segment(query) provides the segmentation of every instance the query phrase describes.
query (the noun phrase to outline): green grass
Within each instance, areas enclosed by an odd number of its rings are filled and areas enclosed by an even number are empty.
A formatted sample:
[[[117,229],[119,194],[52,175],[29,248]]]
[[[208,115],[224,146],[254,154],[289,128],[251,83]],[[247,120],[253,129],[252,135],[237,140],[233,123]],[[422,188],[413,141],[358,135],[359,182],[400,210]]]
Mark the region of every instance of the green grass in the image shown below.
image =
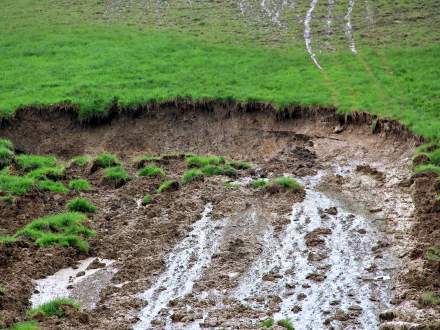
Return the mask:
[[[52,167],[44,166],[33,170],[29,172],[26,176],[34,180],[45,180],[49,179],[54,180],[58,180],[62,178],[64,176],[65,172],[65,168],[62,166],[56,166]]]
[[[144,176],[151,177],[161,177],[165,176],[165,171],[161,168],[159,166],[153,165],[148,165],[150,166],[143,167],[139,172],[139,176],[146,177]]]
[[[264,187],[268,185],[268,180],[262,179],[256,179],[250,183],[250,186],[255,189],[263,188]]]
[[[38,315],[43,315],[47,317],[55,316],[61,318],[65,317],[65,311],[63,307],[66,306],[72,307],[75,309],[79,310],[80,306],[71,299],[65,298],[59,298],[53,300],[38,307],[32,309],[27,312],[28,317],[32,318]]]
[[[429,261],[437,262],[440,261],[440,247],[436,246],[432,246],[428,248],[426,254],[426,259]]]
[[[253,164],[249,163],[250,162],[240,161],[231,161],[227,163],[232,166],[234,168],[238,170],[242,170],[249,169],[253,167]]]
[[[240,188],[240,185],[237,183],[232,182],[228,181],[229,182],[225,182],[223,185],[225,188],[233,190],[236,190]]]
[[[162,193],[169,190],[175,190],[179,185],[177,181],[173,180],[166,180],[158,187],[157,192],[158,193]]]
[[[15,324],[8,329],[10,330],[39,330],[41,329],[37,321],[27,321],[23,322],[20,322]]]
[[[17,240],[16,237],[12,236],[0,236],[0,244],[14,243]]]
[[[99,155],[94,159],[94,163],[99,167],[102,168],[106,168],[113,167],[121,164],[120,163],[120,162],[116,155],[108,153],[104,153]]]
[[[69,182],[69,189],[73,190],[78,192],[83,191],[87,192],[91,190],[91,185],[89,181],[85,179],[74,179]]]
[[[182,177],[182,182],[183,184],[187,184],[193,181],[202,179],[204,177],[204,173],[199,169],[190,169],[186,171],[185,171]]]
[[[68,211],[75,212],[88,213],[92,213],[96,212],[97,208],[92,203],[85,199],[80,198],[77,198],[70,200],[67,205],[67,207]]]
[[[437,166],[433,164],[425,164],[417,166],[416,166],[414,170],[417,173],[423,173],[432,172],[440,176],[440,166]]]
[[[278,325],[288,330],[295,330],[293,325],[291,321],[288,319],[285,319],[277,321],[277,325]]]
[[[86,156],[76,156],[70,160],[70,165],[73,165],[83,167],[87,165],[90,161],[90,157]]]
[[[260,323],[259,327],[262,328],[272,328],[274,325],[275,324],[274,319],[270,318],[267,319]]]
[[[188,167],[194,167],[201,168],[206,167],[210,165],[219,165],[224,164],[225,160],[224,161],[224,157],[216,156],[198,156],[190,155],[185,158],[186,163]]]
[[[121,166],[113,166],[115,167],[110,167],[105,169],[104,172],[105,177],[106,177],[110,179],[120,181],[124,181],[124,182],[129,180],[129,176],[125,169]]]
[[[26,177],[17,176],[13,176],[6,174],[0,174],[0,191],[5,192],[9,194],[17,196],[26,194],[33,186],[34,180]]]
[[[68,193],[68,190],[63,183],[59,182],[55,182],[50,180],[41,180],[43,181],[38,181],[36,184],[36,188],[42,191],[46,191],[54,193]]]
[[[163,157],[161,156],[143,155],[137,157],[133,160],[137,163],[142,162],[151,162],[158,161],[162,160]]]
[[[66,247],[70,246],[75,247],[84,252],[88,251],[89,245],[86,239],[95,236],[95,232],[90,229],[83,224],[87,219],[85,214],[73,212],[68,212],[61,214],[39,218],[33,221],[17,232],[16,236],[23,236],[32,239],[40,247],[55,245]]]
[[[147,194],[145,194],[142,200],[142,205],[145,205],[143,206],[150,204],[152,200],[152,199],[151,195]]]
[[[0,148],[5,148],[9,150],[14,150],[14,146],[11,140],[3,138],[0,138]]]
[[[224,174],[224,171],[222,167],[217,165],[208,165],[201,168],[202,175],[203,174],[207,176],[211,176],[220,175]]]
[[[53,156],[46,156],[32,155],[22,154],[15,157],[15,160],[20,169],[24,170],[25,171],[29,171],[37,169],[44,167],[48,167],[50,168],[55,167],[56,163],[56,158]]]
[[[303,188],[295,179],[288,177],[278,177],[273,179],[272,179],[269,184],[272,185],[277,185],[284,188],[288,190],[297,191],[299,191],[303,189]]]
[[[10,140],[6,139],[0,139],[0,169],[10,164],[14,158],[14,148],[13,144]]]
[[[422,294],[420,298],[420,303],[424,306],[435,306],[440,305],[440,298],[436,293],[432,292],[426,292]]]

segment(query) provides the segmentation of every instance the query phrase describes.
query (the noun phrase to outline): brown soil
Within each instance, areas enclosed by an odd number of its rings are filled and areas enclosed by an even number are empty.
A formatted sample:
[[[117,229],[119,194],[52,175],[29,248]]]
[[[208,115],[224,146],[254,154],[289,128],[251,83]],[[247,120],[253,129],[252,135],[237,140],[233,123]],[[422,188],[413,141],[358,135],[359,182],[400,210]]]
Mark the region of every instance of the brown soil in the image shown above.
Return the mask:
[[[341,117],[332,110],[289,109],[276,114],[266,105],[216,104],[199,104],[192,106],[183,103],[176,106],[169,104],[123,112],[113,109],[108,117],[92,119],[89,123],[80,123],[73,109],[33,109],[19,111],[13,120],[3,123],[0,135],[11,139],[20,151],[28,153],[53,154],[64,160],[76,155],[95,155],[103,151],[116,153],[133,179],[117,188],[103,181],[101,171],[92,171],[90,167],[69,167],[64,183],[73,178],[86,178],[94,185],[90,193],[48,194],[34,191],[18,199],[15,205],[3,203],[0,207],[0,234],[10,234],[37,217],[62,212],[68,199],[82,194],[100,209],[95,215],[90,215],[90,225],[98,234],[91,242],[89,255],[115,260],[118,271],[111,282],[116,285],[103,289],[97,309],[80,312],[71,311],[66,319],[43,320],[40,325],[45,329],[128,329],[137,322],[138,312],[145,303],[136,296],[147,289],[163,271],[165,257],[187,234],[200,215],[207,202],[213,203],[212,221],[230,218],[233,224],[224,234],[225,239],[212,259],[211,265],[195,283],[192,294],[171,303],[168,310],[162,311],[155,324],[162,329],[165,316],[172,310],[172,321],[187,323],[200,318],[195,311],[210,310],[210,315],[204,326],[212,328],[237,324],[237,319],[257,320],[277,311],[278,297],[263,297],[267,302],[268,310],[252,310],[236,301],[224,302],[225,308],[206,307],[216,303],[198,299],[196,294],[210,289],[231,291],[237,284],[238,277],[226,274],[242,274],[261,251],[257,234],[269,223],[279,232],[286,226],[293,204],[302,200],[305,194],[278,191],[274,194],[253,190],[245,185],[238,189],[229,189],[223,186],[226,177],[213,177],[180,186],[179,190],[156,194],[156,190],[163,178],[138,178],[135,157],[144,154],[184,153],[223,155],[228,158],[253,162],[258,168],[240,171],[239,179],[247,177],[259,178],[279,176],[288,173],[300,177],[316,174],[319,170],[352,157],[364,160],[356,169],[364,181],[356,182],[337,176],[328,177],[321,189],[344,195],[344,190],[366,208],[359,211],[369,215],[378,213],[376,197],[364,197],[370,175],[378,192],[388,191],[383,173],[370,164],[376,161],[396,162],[396,166],[407,166],[414,146],[421,141],[395,122],[378,121],[378,134],[372,135],[370,131],[371,117],[364,114]],[[397,285],[401,300],[416,301],[422,291],[440,292],[439,266],[424,259],[426,248],[440,241],[440,208],[434,197],[440,189],[431,175],[419,175],[400,179],[412,182],[399,188],[413,193],[416,210],[409,235],[401,237],[408,252],[403,258],[409,264],[401,273]],[[27,240],[0,246],[0,278],[7,288],[6,294],[0,297],[1,316],[5,327],[23,319],[33,290],[33,280],[47,276],[86,257],[74,249],[56,248],[38,249]],[[327,248],[319,248],[322,238],[331,233],[331,228],[320,228],[307,235],[310,261],[326,258]],[[186,168],[181,156],[174,156],[160,162],[169,178],[179,180]],[[403,314],[399,317],[404,321],[421,323],[434,321],[439,309],[433,309],[423,317]],[[244,220],[250,211],[255,211],[263,220],[250,228]],[[155,197],[150,205],[139,207],[138,202],[146,192]],[[325,273],[311,273],[309,279],[317,283],[325,277]],[[346,312],[335,310],[333,319],[345,322]],[[275,281],[280,274],[267,272],[264,276],[267,281]],[[338,209],[322,210],[322,217],[336,214]],[[192,306],[194,313],[188,313],[184,306]],[[342,124],[343,129],[336,134],[334,128]],[[387,214],[394,222],[399,217]],[[244,320],[242,328],[250,328]],[[300,305],[291,307],[301,311]]]

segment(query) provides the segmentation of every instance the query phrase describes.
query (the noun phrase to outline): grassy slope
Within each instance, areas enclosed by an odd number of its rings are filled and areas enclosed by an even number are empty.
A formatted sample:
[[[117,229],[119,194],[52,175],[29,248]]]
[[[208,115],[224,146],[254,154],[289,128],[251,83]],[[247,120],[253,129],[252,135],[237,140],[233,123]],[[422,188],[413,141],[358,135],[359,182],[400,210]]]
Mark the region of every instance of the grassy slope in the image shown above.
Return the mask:
[[[439,28],[440,8],[435,0],[421,1],[390,1],[378,0],[370,10],[375,14],[374,28],[365,16],[359,4],[353,11],[353,23],[359,54],[355,56],[349,52],[343,30],[345,19],[334,20],[334,37],[327,39],[325,33],[315,33],[312,44],[325,71],[316,70],[304,48],[302,20],[309,6],[310,1],[298,1],[297,6],[282,17],[285,22],[294,22],[285,29],[260,20],[261,10],[253,7],[249,19],[240,18],[234,2],[226,1],[219,4],[208,2],[197,3],[190,9],[185,2],[176,0],[165,2],[151,0],[123,1],[78,1],[50,0],[39,2],[28,0],[3,0],[0,15],[0,48],[2,52],[0,58],[0,110],[3,115],[10,115],[17,107],[32,104],[47,104],[68,101],[81,105],[83,114],[102,110],[116,96],[122,104],[142,103],[152,99],[161,100],[182,96],[197,98],[230,98],[269,101],[282,105],[290,103],[336,105],[341,111],[362,110],[402,120],[418,134],[430,137],[440,137],[440,61]],[[315,11],[312,31],[325,31],[326,6],[321,1]],[[347,2],[341,1],[334,9],[334,17],[344,17]]]

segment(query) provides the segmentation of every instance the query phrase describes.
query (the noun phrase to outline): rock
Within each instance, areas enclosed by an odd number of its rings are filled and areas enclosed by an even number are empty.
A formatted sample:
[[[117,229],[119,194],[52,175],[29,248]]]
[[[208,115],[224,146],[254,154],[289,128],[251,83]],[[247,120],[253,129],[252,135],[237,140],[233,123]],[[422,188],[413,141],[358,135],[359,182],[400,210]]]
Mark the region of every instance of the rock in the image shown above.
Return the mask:
[[[300,300],[304,300],[307,296],[307,295],[303,293],[299,293],[297,296],[297,300],[302,301]]]
[[[349,320],[349,316],[346,312],[341,309],[337,309],[335,315],[334,314],[334,319],[342,322],[345,321]]]
[[[358,233],[363,235],[367,233],[368,232],[364,229],[362,228],[357,230]]]
[[[400,321],[394,321],[390,322],[387,322],[380,325],[379,330],[413,330],[420,329],[420,325],[415,323],[406,322]]]
[[[301,310],[302,312],[302,307],[298,305],[295,305],[291,310],[294,314],[295,312],[295,314],[300,312]]]
[[[340,304],[340,300],[331,300],[329,304],[333,306],[335,305],[339,305]]]
[[[335,207],[332,207],[325,209],[324,212],[331,215],[337,215],[338,213],[337,208]]]
[[[281,274],[273,273],[266,273],[268,274],[264,274],[262,278],[265,281],[273,282],[283,277]]]
[[[311,280],[317,282],[321,282],[325,280],[326,279],[326,275],[317,273],[311,273],[306,276],[306,279]]]
[[[76,277],[80,277],[85,275],[85,271],[81,271],[77,273],[76,276]]]
[[[383,209],[379,207],[377,208],[373,208],[369,209],[369,212],[372,213],[377,213],[382,211]]]
[[[339,125],[335,127],[333,131],[335,134],[338,134],[343,132],[345,128],[343,127],[345,126]]]
[[[286,288],[291,289],[293,289],[297,286],[295,284],[291,283],[287,283],[285,284]]]
[[[348,310],[353,311],[361,311],[363,310],[362,307],[361,307],[357,305],[352,305],[348,307]]]
[[[379,319],[382,321],[389,321],[393,320],[396,316],[396,313],[392,310],[385,310],[379,314]]]

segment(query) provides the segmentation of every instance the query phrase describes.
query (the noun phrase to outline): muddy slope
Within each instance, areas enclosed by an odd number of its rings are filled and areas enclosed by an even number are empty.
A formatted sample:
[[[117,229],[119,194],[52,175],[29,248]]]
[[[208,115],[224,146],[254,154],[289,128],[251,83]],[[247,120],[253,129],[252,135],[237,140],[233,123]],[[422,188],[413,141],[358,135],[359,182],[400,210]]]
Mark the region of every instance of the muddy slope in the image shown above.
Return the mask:
[[[3,124],[0,135],[11,139],[20,151],[41,154],[54,154],[63,159],[82,154],[95,155],[103,151],[114,152],[122,159],[133,180],[117,190],[103,184],[98,173],[91,173],[89,168],[68,170],[67,177],[86,177],[95,187],[86,197],[99,207],[99,212],[91,217],[91,225],[97,232],[89,256],[112,260],[113,275],[89,305],[95,308],[72,314],[65,320],[46,320],[41,323],[47,329],[99,329],[207,327],[254,328],[266,317],[291,318],[298,329],[335,328],[373,329],[379,326],[394,326],[398,320],[421,325],[434,322],[438,311],[421,307],[416,303],[422,291],[438,291],[438,269],[424,260],[424,251],[438,236],[439,230],[435,224],[439,214],[436,204],[428,202],[438,189],[431,178],[424,176],[411,178],[411,157],[418,140],[396,123],[384,121],[375,125],[376,134],[371,133],[372,118],[364,114],[342,117],[333,111],[293,108],[277,113],[267,105],[214,104],[159,105],[122,112],[114,108],[106,118],[95,118],[88,123],[80,122],[74,109],[31,109],[19,111],[15,119]],[[141,154],[163,154],[177,152],[220,155],[253,162],[257,168],[242,171],[236,181],[238,189],[224,187],[225,177],[213,177],[187,185],[176,191],[155,195],[155,191],[161,180],[137,177],[133,158]],[[3,247],[0,274],[11,289],[2,299],[2,315],[7,323],[20,320],[29,306],[35,280],[89,257],[58,248],[41,250],[26,245]],[[35,192],[20,199],[16,207],[1,205],[2,227],[8,233],[37,217],[62,210],[69,196],[42,196]],[[280,192],[273,193],[252,189],[246,184],[250,179],[290,175],[302,182],[306,188],[305,195]],[[180,179],[185,167],[181,157],[175,156],[161,163],[170,178]],[[147,191],[155,196],[154,202],[146,207],[140,206],[139,200]],[[86,279],[73,288],[79,295],[91,285]],[[391,307],[394,316],[387,320],[380,319],[379,314]],[[352,277],[343,275],[352,269],[357,269]],[[330,283],[341,283],[336,289]],[[279,255],[270,251],[285,251]]]

